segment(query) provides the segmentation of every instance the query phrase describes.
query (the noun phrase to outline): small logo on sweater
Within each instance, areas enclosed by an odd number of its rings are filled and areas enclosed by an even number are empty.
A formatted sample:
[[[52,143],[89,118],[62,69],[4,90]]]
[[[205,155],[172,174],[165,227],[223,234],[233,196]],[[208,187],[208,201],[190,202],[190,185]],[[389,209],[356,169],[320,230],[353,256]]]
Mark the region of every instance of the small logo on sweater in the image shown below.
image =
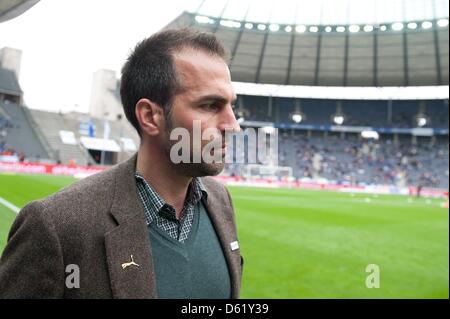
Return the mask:
[[[230,245],[232,251],[239,249],[239,246],[238,241],[233,241],[235,242],[231,242]]]
[[[133,257],[133,255],[130,255],[131,259],[131,262],[124,263],[121,265],[123,270],[124,269],[125,269],[131,266],[134,266],[139,267],[139,264],[135,263]]]

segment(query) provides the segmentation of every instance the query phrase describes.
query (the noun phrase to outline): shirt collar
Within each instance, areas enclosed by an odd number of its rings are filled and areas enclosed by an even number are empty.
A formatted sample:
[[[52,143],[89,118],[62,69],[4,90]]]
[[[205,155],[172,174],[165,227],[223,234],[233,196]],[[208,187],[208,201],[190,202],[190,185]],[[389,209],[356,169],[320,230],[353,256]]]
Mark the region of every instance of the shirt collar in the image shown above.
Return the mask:
[[[156,218],[156,214],[162,214],[162,216],[166,216],[170,215],[170,210],[174,208],[165,202],[164,200],[139,172],[135,172],[135,178],[138,185],[139,195],[144,205],[147,224],[149,224]],[[190,205],[194,206],[202,199],[207,200],[207,192],[200,178],[194,177],[191,182],[188,189],[188,193],[186,197],[185,206]]]

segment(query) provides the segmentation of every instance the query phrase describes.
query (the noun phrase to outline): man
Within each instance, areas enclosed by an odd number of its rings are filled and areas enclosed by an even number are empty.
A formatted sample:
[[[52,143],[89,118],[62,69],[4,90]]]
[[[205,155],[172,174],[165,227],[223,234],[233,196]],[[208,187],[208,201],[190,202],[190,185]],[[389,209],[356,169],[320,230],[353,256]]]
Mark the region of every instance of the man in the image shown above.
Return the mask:
[[[0,261],[0,298],[239,298],[243,262],[239,249],[232,203],[229,193],[221,184],[206,176],[219,174],[225,164],[218,162],[174,163],[171,150],[178,141],[172,140],[170,135],[173,129],[182,128],[192,133],[198,120],[202,132],[213,128],[218,133],[201,142],[201,147],[195,147],[196,141],[190,140],[190,160],[211,142],[222,142],[226,131],[238,131],[239,127],[232,110],[232,104],[235,99],[223,48],[215,36],[188,30],[169,30],[154,35],[138,44],[122,69],[121,96],[126,117],[138,131],[141,141],[138,153],[126,162],[76,183],[45,199],[33,202],[22,209],[10,232],[8,242]],[[223,156],[225,151],[223,147],[211,152]]]

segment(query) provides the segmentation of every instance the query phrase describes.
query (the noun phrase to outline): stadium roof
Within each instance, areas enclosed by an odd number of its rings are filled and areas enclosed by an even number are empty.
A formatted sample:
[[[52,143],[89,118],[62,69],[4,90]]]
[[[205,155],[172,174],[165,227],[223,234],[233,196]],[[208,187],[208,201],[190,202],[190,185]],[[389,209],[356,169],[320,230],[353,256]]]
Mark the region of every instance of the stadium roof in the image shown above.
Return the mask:
[[[449,7],[448,0],[319,0],[315,1],[307,0],[190,0],[187,9],[191,13],[225,19],[240,21],[250,21],[256,23],[263,23],[297,25],[340,25],[363,24],[374,24],[432,20],[444,18],[448,18]]]
[[[204,0],[197,1],[198,7],[190,12],[184,12],[165,28],[193,27],[202,30],[216,33],[223,42],[231,55],[230,65],[233,81],[241,82],[292,85],[328,86],[417,86],[448,85],[448,1],[379,1],[356,1],[346,0],[338,3],[345,3],[346,14],[331,14],[338,9],[337,0],[323,0],[319,3],[327,4],[321,9],[309,1],[273,0],[265,1],[235,0],[221,1]],[[383,8],[385,15],[374,13],[367,4],[376,5]],[[365,14],[359,16],[354,13],[361,11],[361,3],[366,3]],[[314,9],[320,12],[319,16],[312,14]],[[266,18],[256,12],[266,12]],[[406,3],[405,8],[399,3]],[[434,3],[434,7],[428,4]]]
[[[10,70],[0,68],[0,93],[15,95],[21,96],[22,92],[22,91],[16,77],[14,72]]]
[[[1,0],[0,3],[0,22],[3,22],[9,20],[18,16],[39,2],[39,0]]]

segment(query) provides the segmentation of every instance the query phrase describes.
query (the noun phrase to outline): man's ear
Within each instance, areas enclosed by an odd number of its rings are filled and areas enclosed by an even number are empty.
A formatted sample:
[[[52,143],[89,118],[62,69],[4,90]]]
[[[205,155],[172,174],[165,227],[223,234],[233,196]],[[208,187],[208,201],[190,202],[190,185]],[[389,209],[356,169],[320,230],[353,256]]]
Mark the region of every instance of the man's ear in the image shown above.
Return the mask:
[[[148,99],[141,99],[136,103],[135,112],[136,118],[140,125],[142,131],[151,136],[156,136],[160,134],[163,130],[164,126],[164,111],[162,107],[156,103],[153,102]]]

